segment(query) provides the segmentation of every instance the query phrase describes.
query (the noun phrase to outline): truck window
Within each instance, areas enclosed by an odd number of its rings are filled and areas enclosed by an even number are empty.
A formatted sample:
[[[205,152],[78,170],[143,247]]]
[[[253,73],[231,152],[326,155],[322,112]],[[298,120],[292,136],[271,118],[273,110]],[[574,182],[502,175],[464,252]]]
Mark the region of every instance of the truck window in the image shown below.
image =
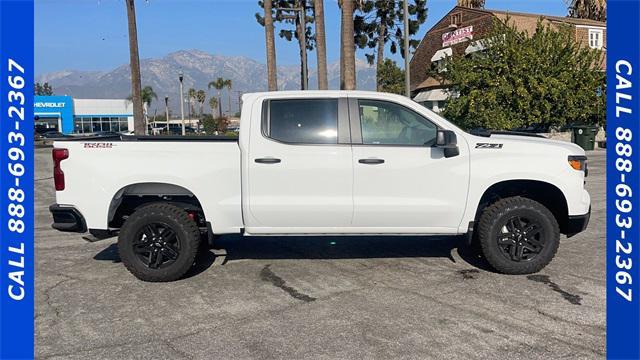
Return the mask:
[[[419,114],[398,104],[384,101],[362,99],[358,101],[363,144],[378,145],[398,145],[421,146],[431,146],[435,143],[437,131],[437,126]]]
[[[269,118],[264,130],[266,135],[271,138],[280,141],[288,143],[305,144],[337,144],[338,114],[338,99],[288,99],[286,100],[271,100],[269,106]]]

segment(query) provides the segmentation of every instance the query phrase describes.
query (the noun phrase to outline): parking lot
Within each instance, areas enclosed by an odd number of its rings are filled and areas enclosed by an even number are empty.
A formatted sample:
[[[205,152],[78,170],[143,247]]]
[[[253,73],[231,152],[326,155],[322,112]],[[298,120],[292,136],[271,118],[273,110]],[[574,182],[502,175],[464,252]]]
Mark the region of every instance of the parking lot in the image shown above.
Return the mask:
[[[592,198],[592,217],[587,231],[569,239],[563,239],[554,261],[538,275],[509,276],[492,273],[483,262],[466,252],[459,238],[398,237],[222,237],[214,250],[202,255],[199,264],[185,279],[171,283],[143,283],[132,276],[119,261],[114,238],[89,244],[79,234],[64,234],[51,229],[48,207],[54,200],[50,148],[36,149],[36,320],[36,356],[40,358],[195,359],[278,359],[338,358],[343,359],[515,359],[602,358],[605,354],[605,151],[590,152],[587,185]]]

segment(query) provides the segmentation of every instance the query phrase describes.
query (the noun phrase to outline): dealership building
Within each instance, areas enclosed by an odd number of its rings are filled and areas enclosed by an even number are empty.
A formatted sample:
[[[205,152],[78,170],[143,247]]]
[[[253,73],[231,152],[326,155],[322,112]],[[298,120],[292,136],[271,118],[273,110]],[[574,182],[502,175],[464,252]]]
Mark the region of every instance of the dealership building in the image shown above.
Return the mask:
[[[34,96],[34,107],[35,127],[38,132],[51,131],[59,131],[65,134],[80,134],[104,131],[124,132],[133,129],[133,105],[130,100],[122,99],[75,99],[69,96]]]

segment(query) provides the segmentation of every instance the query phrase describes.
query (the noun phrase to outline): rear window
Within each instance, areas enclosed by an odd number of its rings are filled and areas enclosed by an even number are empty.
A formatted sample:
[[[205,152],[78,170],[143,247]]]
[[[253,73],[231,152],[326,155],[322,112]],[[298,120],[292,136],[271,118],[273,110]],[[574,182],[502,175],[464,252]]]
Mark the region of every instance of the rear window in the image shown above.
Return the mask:
[[[286,100],[271,100],[269,106],[269,117],[265,131],[266,135],[273,139],[287,143],[304,144],[337,144],[338,112],[338,99],[288,99]]]

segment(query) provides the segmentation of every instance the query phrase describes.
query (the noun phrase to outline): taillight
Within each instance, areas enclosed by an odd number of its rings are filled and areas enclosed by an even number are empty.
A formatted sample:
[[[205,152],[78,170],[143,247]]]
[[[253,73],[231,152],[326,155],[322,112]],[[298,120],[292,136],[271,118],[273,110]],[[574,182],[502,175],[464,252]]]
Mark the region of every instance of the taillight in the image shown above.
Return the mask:
[[[54,164],[54,168],[53,173],[55,187],[56,191],[61,191],[65,189],[65,183],[64,172],[61,170],[60,165],[61,161],[69,157],[69,153],[67,149],[61,148],[54,148],[52,151],[52,156]]]

